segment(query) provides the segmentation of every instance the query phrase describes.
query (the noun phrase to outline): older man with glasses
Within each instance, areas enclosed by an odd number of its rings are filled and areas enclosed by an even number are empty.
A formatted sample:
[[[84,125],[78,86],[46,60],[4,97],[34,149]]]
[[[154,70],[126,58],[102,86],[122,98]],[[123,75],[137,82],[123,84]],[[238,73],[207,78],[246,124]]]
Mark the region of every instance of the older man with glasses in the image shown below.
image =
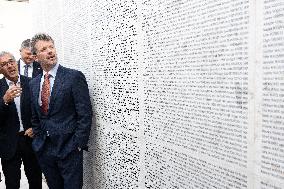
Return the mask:
[[[23,161],[25,171],[29,184],[29,189],[42,189],[42,174],[35,155],[32,149],[33,131],[31,121],[31,110],[29,84],[29,78],[24,76],[19,75],[17,63],[13,55],[8,52],[0,52],[0,74],[4,74],[4,78],[0,79],[0,155],[2,168],[5,178],[6,189],[20,189],[21,169],[21,165]]]

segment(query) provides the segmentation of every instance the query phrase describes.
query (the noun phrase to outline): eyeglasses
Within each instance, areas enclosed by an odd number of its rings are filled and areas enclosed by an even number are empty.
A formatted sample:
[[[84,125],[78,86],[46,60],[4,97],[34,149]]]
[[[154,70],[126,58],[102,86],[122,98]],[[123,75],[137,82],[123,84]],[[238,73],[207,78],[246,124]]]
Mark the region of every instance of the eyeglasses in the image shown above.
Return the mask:
[[[16,62],[15,60],[11,59],[10,59],[6,62],[0,62],[0,67],[3,68],[4,67],[9,65],[7,64],[12,64]]]

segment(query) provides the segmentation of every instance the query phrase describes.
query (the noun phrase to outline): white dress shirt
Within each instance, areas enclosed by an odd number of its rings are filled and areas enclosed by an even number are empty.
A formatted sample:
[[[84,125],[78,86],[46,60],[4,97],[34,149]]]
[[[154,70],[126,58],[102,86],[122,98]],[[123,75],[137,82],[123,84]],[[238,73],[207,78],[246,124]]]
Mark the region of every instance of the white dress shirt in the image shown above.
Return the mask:
[[[26,64],[22,61],[24,60],[20,59],[20,75],[24,75],[25,66]],[[28,69],[28,77],[32,78],[33,68],[33,63],[30,63]]]
[[[58,63],[48,72],[50,76],[49,78],[50,82],[50,94],[51,96],[53,86],[54,84],[55,79],[59,64]],[[42,87],[44,80],[44,76],[47,72],[43,70],[43,73],[40,84],[40,90],[38,102],[41,107],[42,104],[41,99],[41,95]],[[49,101],[50,103],[50,99],[49,97]]]
[[[14,101],[16,106],[17,112],[19,119],[20,124],[20,128],[19,133],[20,131],[24,131],[24,130],[21,117],[21,108],[20,103],[21,105],[20,100],[20,96],[19,96],[15,98],[14,97]],[[9,86],[9,88],[13,86],[14,85],[16,84],[14,82],[9,80],[6,78],[5,78],[7,83]],[[17,85],[19,84],[20,86],[20,75],[18,78]]]

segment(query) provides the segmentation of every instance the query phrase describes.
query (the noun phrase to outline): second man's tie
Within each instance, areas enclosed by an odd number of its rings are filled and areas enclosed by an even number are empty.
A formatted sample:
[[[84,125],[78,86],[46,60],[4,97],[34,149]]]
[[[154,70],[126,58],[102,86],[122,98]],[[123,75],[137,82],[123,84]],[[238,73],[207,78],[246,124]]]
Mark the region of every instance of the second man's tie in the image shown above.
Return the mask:
[[[42,112],[46,115],[47,115],[48,111],[49,100],[50,94],[50,85],[49,76],[50,76],[47,72],[44,76],[44,81],[42,86],[41,97],[42,104],[41,107]]]

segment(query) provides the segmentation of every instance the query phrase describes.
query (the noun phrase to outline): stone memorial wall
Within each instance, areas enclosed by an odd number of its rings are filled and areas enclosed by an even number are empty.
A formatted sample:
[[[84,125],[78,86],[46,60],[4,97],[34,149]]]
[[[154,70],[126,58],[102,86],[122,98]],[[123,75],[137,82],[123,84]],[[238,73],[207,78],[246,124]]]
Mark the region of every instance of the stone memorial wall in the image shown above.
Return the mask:
[[[60,64],[80,70],[85,74],[90,90],[94,112],[94,122],[89,143],[90,150],[84,154],[84,188],[113,189],[147,188],[164,189],[176,188],[183,189],[224,189],[284,189],[284,4],[283,0],[262,0],[258,1],[246,0],[175,0],[171,1],[161,0],[120,0],[116,1],[102,0],[63,0],[59,1],[37,0],[30,0],[33,12],[33,32],[48,32],[55,40]]]

